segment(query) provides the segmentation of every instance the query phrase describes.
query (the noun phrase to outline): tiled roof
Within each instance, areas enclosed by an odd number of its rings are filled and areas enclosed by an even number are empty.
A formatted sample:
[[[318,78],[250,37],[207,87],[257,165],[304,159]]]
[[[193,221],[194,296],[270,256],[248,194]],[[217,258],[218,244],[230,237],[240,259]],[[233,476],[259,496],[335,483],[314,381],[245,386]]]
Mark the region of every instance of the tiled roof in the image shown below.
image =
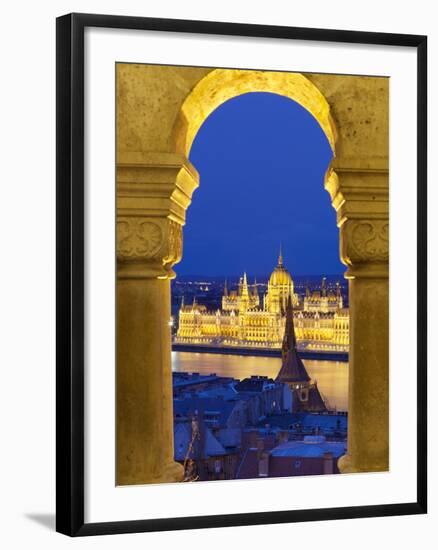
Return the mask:
[[[285,359],[284,359],[280,370],[275,381],[284,383],[291,382],[307,382],[311,380],[307,372],[301,359],[298,355],[296,348],[294,348],[287,351]]]
[[[327,408],[323,399],[316,384],[309,386],[308,399],[305,404],[305,410],[312,412],[323,412],[327,410]]]

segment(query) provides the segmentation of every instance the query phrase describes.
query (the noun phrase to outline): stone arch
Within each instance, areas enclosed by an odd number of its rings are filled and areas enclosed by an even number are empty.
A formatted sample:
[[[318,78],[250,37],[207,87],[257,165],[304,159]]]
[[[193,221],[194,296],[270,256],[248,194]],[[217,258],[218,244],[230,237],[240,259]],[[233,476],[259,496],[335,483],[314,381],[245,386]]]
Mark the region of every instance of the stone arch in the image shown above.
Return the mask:
[[[234,97],[251,92],[268,92],[284,96],[298,103],[310,113],[316,120],[325,134],[333,152],[335,155],[337,136],[336,127],[332,117],[329,104],[324,96],[310,80],[300,73],[246,70],[214,69],[198,82],[185,99],[178,114],[173,132],[173,139],[176,151],[188,158],[193,141],[199,129],[210,114],[222,104]]]

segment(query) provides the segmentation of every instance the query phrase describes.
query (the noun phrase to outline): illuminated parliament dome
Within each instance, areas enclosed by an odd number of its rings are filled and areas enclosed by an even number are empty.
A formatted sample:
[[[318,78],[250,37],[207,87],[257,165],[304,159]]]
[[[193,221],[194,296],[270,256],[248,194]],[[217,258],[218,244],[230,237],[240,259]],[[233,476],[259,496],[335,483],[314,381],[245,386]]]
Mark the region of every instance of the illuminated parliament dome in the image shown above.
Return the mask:
[[[298,305],[298,298],[294,292],[294,284],[290,272],[284,267],[281,247],[277,265],[274,269],[268,282],[268,291],[265,299],[265,303],[268,310],[280,313],[286,311],[287,300],[290,295],[294,306]]]
[[[282,254],[280,249],[279,259],[278,257],[278,263],[271,275],[269,280],[269,284],[275,286],[292,285],[292,294],[293,292],[293,283],[292,278],[288,270],[284,267]]]

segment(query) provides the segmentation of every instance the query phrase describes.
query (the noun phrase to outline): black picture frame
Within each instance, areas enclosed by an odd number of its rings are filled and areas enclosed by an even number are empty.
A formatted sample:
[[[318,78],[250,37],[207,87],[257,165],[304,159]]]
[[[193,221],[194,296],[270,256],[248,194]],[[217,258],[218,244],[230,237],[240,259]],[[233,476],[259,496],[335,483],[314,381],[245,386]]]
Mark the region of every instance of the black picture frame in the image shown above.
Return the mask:
[[[423,36],[214,22],[86,14],[68,14],[57,19],[57,81],[57,99],[56,103],[57,133],[57,307],[56,436],[57,487],[56,506],[56,530],[70,536],[77,536],[264,524],[416,514],[427,512],[427,335],[427,204],[427,37]],[[254,37],[280,38],[284,39],[415,47],[418,61],[417,84],[417,205],[418,241],[417,274],[418,278],[417,349],[417,424],[417,500],[409,503],[209,516],[169,518],[99,523],[84,523],[84,31],[86,27],[98,27]]]

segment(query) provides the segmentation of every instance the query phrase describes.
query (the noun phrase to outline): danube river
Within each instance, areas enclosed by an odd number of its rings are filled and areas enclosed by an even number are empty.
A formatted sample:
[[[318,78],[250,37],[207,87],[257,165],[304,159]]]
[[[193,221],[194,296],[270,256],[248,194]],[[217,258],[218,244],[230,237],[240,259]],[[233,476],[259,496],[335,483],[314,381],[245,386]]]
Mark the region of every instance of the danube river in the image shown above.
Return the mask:
[[[183,352],[172,352],[172,369],[176,372],[198,372],[204,374],[216,373],[217,375],[242,379],[255,375],[261,375],[275,378],[281,366],[281,359],[276,357],[246,356]],[[318,386],[330,408],[346,411],[348,404],[348,362],[309,360],[303,360],[310,377],[318,382]]]

